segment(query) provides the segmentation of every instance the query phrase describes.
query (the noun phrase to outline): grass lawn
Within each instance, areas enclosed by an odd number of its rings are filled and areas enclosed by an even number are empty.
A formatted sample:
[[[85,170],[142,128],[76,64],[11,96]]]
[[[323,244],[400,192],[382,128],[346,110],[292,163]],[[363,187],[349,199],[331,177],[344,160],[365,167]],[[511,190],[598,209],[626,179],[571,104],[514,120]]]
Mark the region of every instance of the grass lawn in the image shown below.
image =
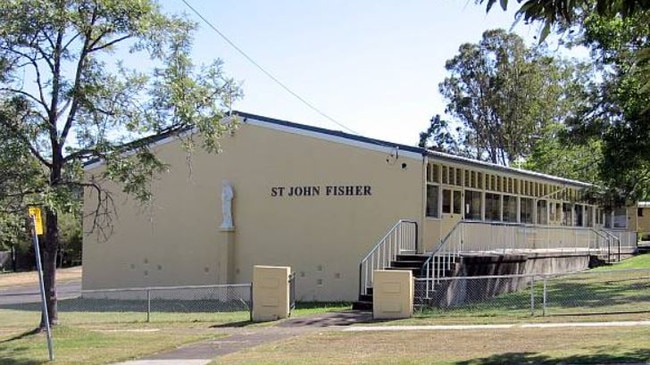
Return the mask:
[[[529,329],[445,331],[354,332],[324,331],[260,346],[224,356],[214,360],[212,364],[230,364],[234,365],[255,364],[343,364],[463,364],[467,365],[508,364],[605,364],[633,362],[640,363],[650,360],[650,350],[646,344],[650,337],[648,327],[632,328],[598,328]]]
[[[592,270],[597,271],[625,269],[650,269],[650,254],[642,254],[610,265],[599,267]]]
[[[415,311],[414,318],[390,322],[391,325],[461,324],[471,323],[476,324],[535,322],[595,321],[608,320],[650,320],[650,254],[637,256],[619,263],[590,270],[578,274],[562,275],[549,278],[546,283],[546,303],[544,312],[544,282],[537,279],[534,289],[534,310],[531,312],[531,292],[529,288],[487,299],[483,301],[450,308],[427,308]]]
[[[123,324],[115,325],[92,325],[80,326],[58,325],[53,330],[55,364],[101,364],[132,359],[141,356],[176,347],[183,344],[205,339],[222,336],[216,329],[210,329],[208,325],[185,324],[181,326],[170,324],[148,324],[140,323],[136,325]],[[28,330],[19,330],[15,327],[14,334],[7,335],[4,327],[0,339],[0,365],[35,364],[47,363],[48,353],[46,343],[46,338],[44,333],[35,334]]]
[[[59,317],[60,325],[53,327],[53,339],[56,364],[100,364],[132,359],[145,355],[175,348],[183,344],[224,336],[216,326],[249,318],[247,312],[197,314],[191,319],[184,313],[177,315],[170,313],[161,313],[155,322],[145,323],[143,313],[90,312],[73,312],[61,311]],[[0,365],[44,364],[48,358],[45,334],[31,332],[39,324],[40,312],[32,310],[0,309]],[[194,320],[202,316],[205,320],[200,321]]]
[[[245,350],[219,358],[213,364],[453,364],[466,365],[505,364],[638,363],[650,361],[650,326],[634,327],[541,329],[537,328],[518,328],[493,330],[442,331],[358,332],[343,332],[326,329]],[[171,349],[186,343],[223,336],[220,325],[250,326],[252,330],[263,331],[277,323],[250,324],[248,311],[214,313],[209,310],[198,310],[181,301],[172,306],[155,309],[148,324],[141,302],[117,301],[111,305],[101,307],[91,300],[72,299],[60,301],[59,325],[54,330],[55,364],[99,364],[121,361]],[[650,255],[642,255],[611,266],[595,269],[578,275],[560,276],[547,282],[547,316],[541,316],[542,282],[535,284],[535,316],[531,316],[530,289],[502,295],[483,302],[446,310],[432,309],[420,311],[411,319],[374,323],[374,325],[484,324],[505,323],[650,320],[650,270],[611,273],[607,271],[622,269],[650,269]],[[44,335],[30,332],[39,321],[39,304],[0,307],[0,365],[18,365],[39,364],[47,362],[47,349]],[[298,317],[351,308],[348,303],[301,303],[291,316]],[[0,281],[10,276],[0,275]]]
[[[184,344],[224,336],[218,326],[249,326],[255,329],[272,326],[275,322],[250,324],[248,311],[224,312],[154,312],[151,317],[152,323],[145,323],[146,315],[140,311],[120,311],[116,300],[115,311],[105,311],[79,310],[81,299],[61,300],[59,316],[60,325],[54,328],[53,335],[56,364],[101,364],[127,360],[162,351],[169,350]],[[39,322],[40,316],[38,304],[24,304],[22,309],[0,309],[0,365],[14,365],[41,364],[47,362],[48,356],[45,333],[36,334],[31,332]],[[349,309],[349,303],[321,303],[317,304],[300,304],[292,314],[292,318],[331,311]]]

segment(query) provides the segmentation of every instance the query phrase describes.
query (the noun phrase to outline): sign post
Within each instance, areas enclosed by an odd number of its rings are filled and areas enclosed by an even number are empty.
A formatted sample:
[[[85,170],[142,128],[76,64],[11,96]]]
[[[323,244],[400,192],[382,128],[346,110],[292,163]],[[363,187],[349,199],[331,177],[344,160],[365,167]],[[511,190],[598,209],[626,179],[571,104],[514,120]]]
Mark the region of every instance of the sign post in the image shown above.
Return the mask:
[[[35,207],[33,206],[28,208],[28,212],[30,217],[30,221],[32,226],[32,235],[36,258],[37,270],[38,270],[39,282],[42,305],[42,309],[46,327],[47,341],[49,357],[50,362],[54,359],[51,330],[49,320],[49,315],[46,300],[46,296],[44,287],[43,276],[42,263],[40,251],[38,235],[42,235],[44,231],[42,221],[41,211],[40,207]]]

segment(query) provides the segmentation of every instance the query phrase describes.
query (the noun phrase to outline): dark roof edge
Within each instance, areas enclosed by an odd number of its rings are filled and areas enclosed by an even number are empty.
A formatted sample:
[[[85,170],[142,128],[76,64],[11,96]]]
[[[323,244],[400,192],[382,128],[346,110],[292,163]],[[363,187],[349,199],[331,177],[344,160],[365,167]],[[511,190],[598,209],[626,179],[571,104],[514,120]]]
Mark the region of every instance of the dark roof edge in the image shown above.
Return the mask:
[[[237,115],[243,118],[249,118],[261,121],[284,126],[338,137],[366,143],[374,144],[379,146],[392,147],[411,152],[455,162],[470,164],[481,167],[495,169],[507,172],[552,180],[563,183],[589,187],[593,186],[593,184],[532,171],[514,168],[454,155],[413,146],[405,145],[361,136],[344,132],[301,124],[239,111],[233,111],[232,114]]]
[[[427,150],[419,147],[406,145],[382,140],[365,137],[340,131],[291,122],[258,115],[239,111],[233,111],[232,114],[245,118],[249,118],[264,122],[312,132],[338,137],[388,148],[397,148],[400,150],[406,151],[423,155],[427,153]]]
[[[340,131],[296,123],[240,111],[233,111],[225,114],[228,116],[234,115],[244,119],[249,118],[259,121],[295,129],[318,133],[358,142],[365,143],[388,148],[396,148],[400,150],[453,162],[468,164],[480,167],[494,169],[506,172],[518,174],[560,182],[566,184],[571,184],[586,187],[590,187],[594,186],[593,184],[564,178],[552,175],[509,167],[450,154],[426,149],[420,147],[401,144],[357,135]],[[175,131],[169,130],[163,131],[162,133],[145,137],[127,144],[132,146],[147,144],[153,144],[162,140],[168,137],[172,137],[177,133],[187,132],[189,129]],[[99,162],[99,159],[93,159],[83,164],[86,166]]]

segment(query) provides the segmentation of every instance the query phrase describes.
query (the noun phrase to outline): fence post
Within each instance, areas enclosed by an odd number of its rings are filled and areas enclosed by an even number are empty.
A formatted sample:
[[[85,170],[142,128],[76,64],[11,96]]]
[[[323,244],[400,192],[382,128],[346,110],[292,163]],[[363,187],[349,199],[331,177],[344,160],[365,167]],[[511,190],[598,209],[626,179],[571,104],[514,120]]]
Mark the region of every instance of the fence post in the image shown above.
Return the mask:
[[[253,297],[254,299],[253,292],[253,283],[251,280],[250,287],[250,300],[249,315],[249,319],[252,323],[253,319]]]
[[[547,294],[547,280],[548,276],[544,275],[546,276],[543,276],[543,316],[546,316],[546,312]]]
[[[535,300],[534,295],[534,290],[535,278],[533,275],[531,278],[531,288],[530,292],[531,298],[531,316],[534,316],[535,312],[534,311]]]
[[[149,288],[148,287],[146,291],[147,293],[147,317],[146,322],[149,323],[150,321],[151,303],[151,289]]]

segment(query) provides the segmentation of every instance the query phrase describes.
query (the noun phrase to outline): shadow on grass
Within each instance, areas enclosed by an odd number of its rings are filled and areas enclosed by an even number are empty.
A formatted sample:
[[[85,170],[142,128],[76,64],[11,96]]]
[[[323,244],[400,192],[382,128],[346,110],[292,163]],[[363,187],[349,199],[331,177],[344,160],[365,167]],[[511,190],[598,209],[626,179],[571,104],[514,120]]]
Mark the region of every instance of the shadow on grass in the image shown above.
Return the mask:
[[[646,313],[650,313],[650,309],[638,309],[640,310],[626,311],[604,311],[600,312],[596,311],[592,311],[583,313],[561,313],[547,314],[546,317],[594,317],[609,316],[628,315],[641,314]]]
[[[39,328],[35,328],[35,329],[28,331],[10,338],[0,341],[0,344],[6,343],[26,338],[27,337],[38,334],[42,332]]]
[[[591,355],[576,355],[559,358],[553,358],[535,353],[531,352],[515,352],[492,355],[487,357],[457,362],[456,365],[490,365],[513,364],[612,364],[635,363],[644,363],[650,360],[650,349],[642,349],[619,354],[597,353]]]
[[[5,355],[1,348],[0,349],[0,365],[40,365],[44,363],[44,361],[40,361],[25,359],[17,359],[5,357]],[[19,348],[15,350],[22,350]]]
[[[24,356],[30,353],[33,349],[26,346],[15,346],[15,344],[10,344],[10,342],[22,340],[34,335],[38,335],[41,331],[38,328],[28,331],[10,338],[0,341],[0,365],[24,365],[41,364],[44,362],[30,359],[19,359]]]
[[[258,323],[248,320],[245,321],[230,322],[226,323],[220,324],[210,326],[210,328],[241,328],[256,324]]]

